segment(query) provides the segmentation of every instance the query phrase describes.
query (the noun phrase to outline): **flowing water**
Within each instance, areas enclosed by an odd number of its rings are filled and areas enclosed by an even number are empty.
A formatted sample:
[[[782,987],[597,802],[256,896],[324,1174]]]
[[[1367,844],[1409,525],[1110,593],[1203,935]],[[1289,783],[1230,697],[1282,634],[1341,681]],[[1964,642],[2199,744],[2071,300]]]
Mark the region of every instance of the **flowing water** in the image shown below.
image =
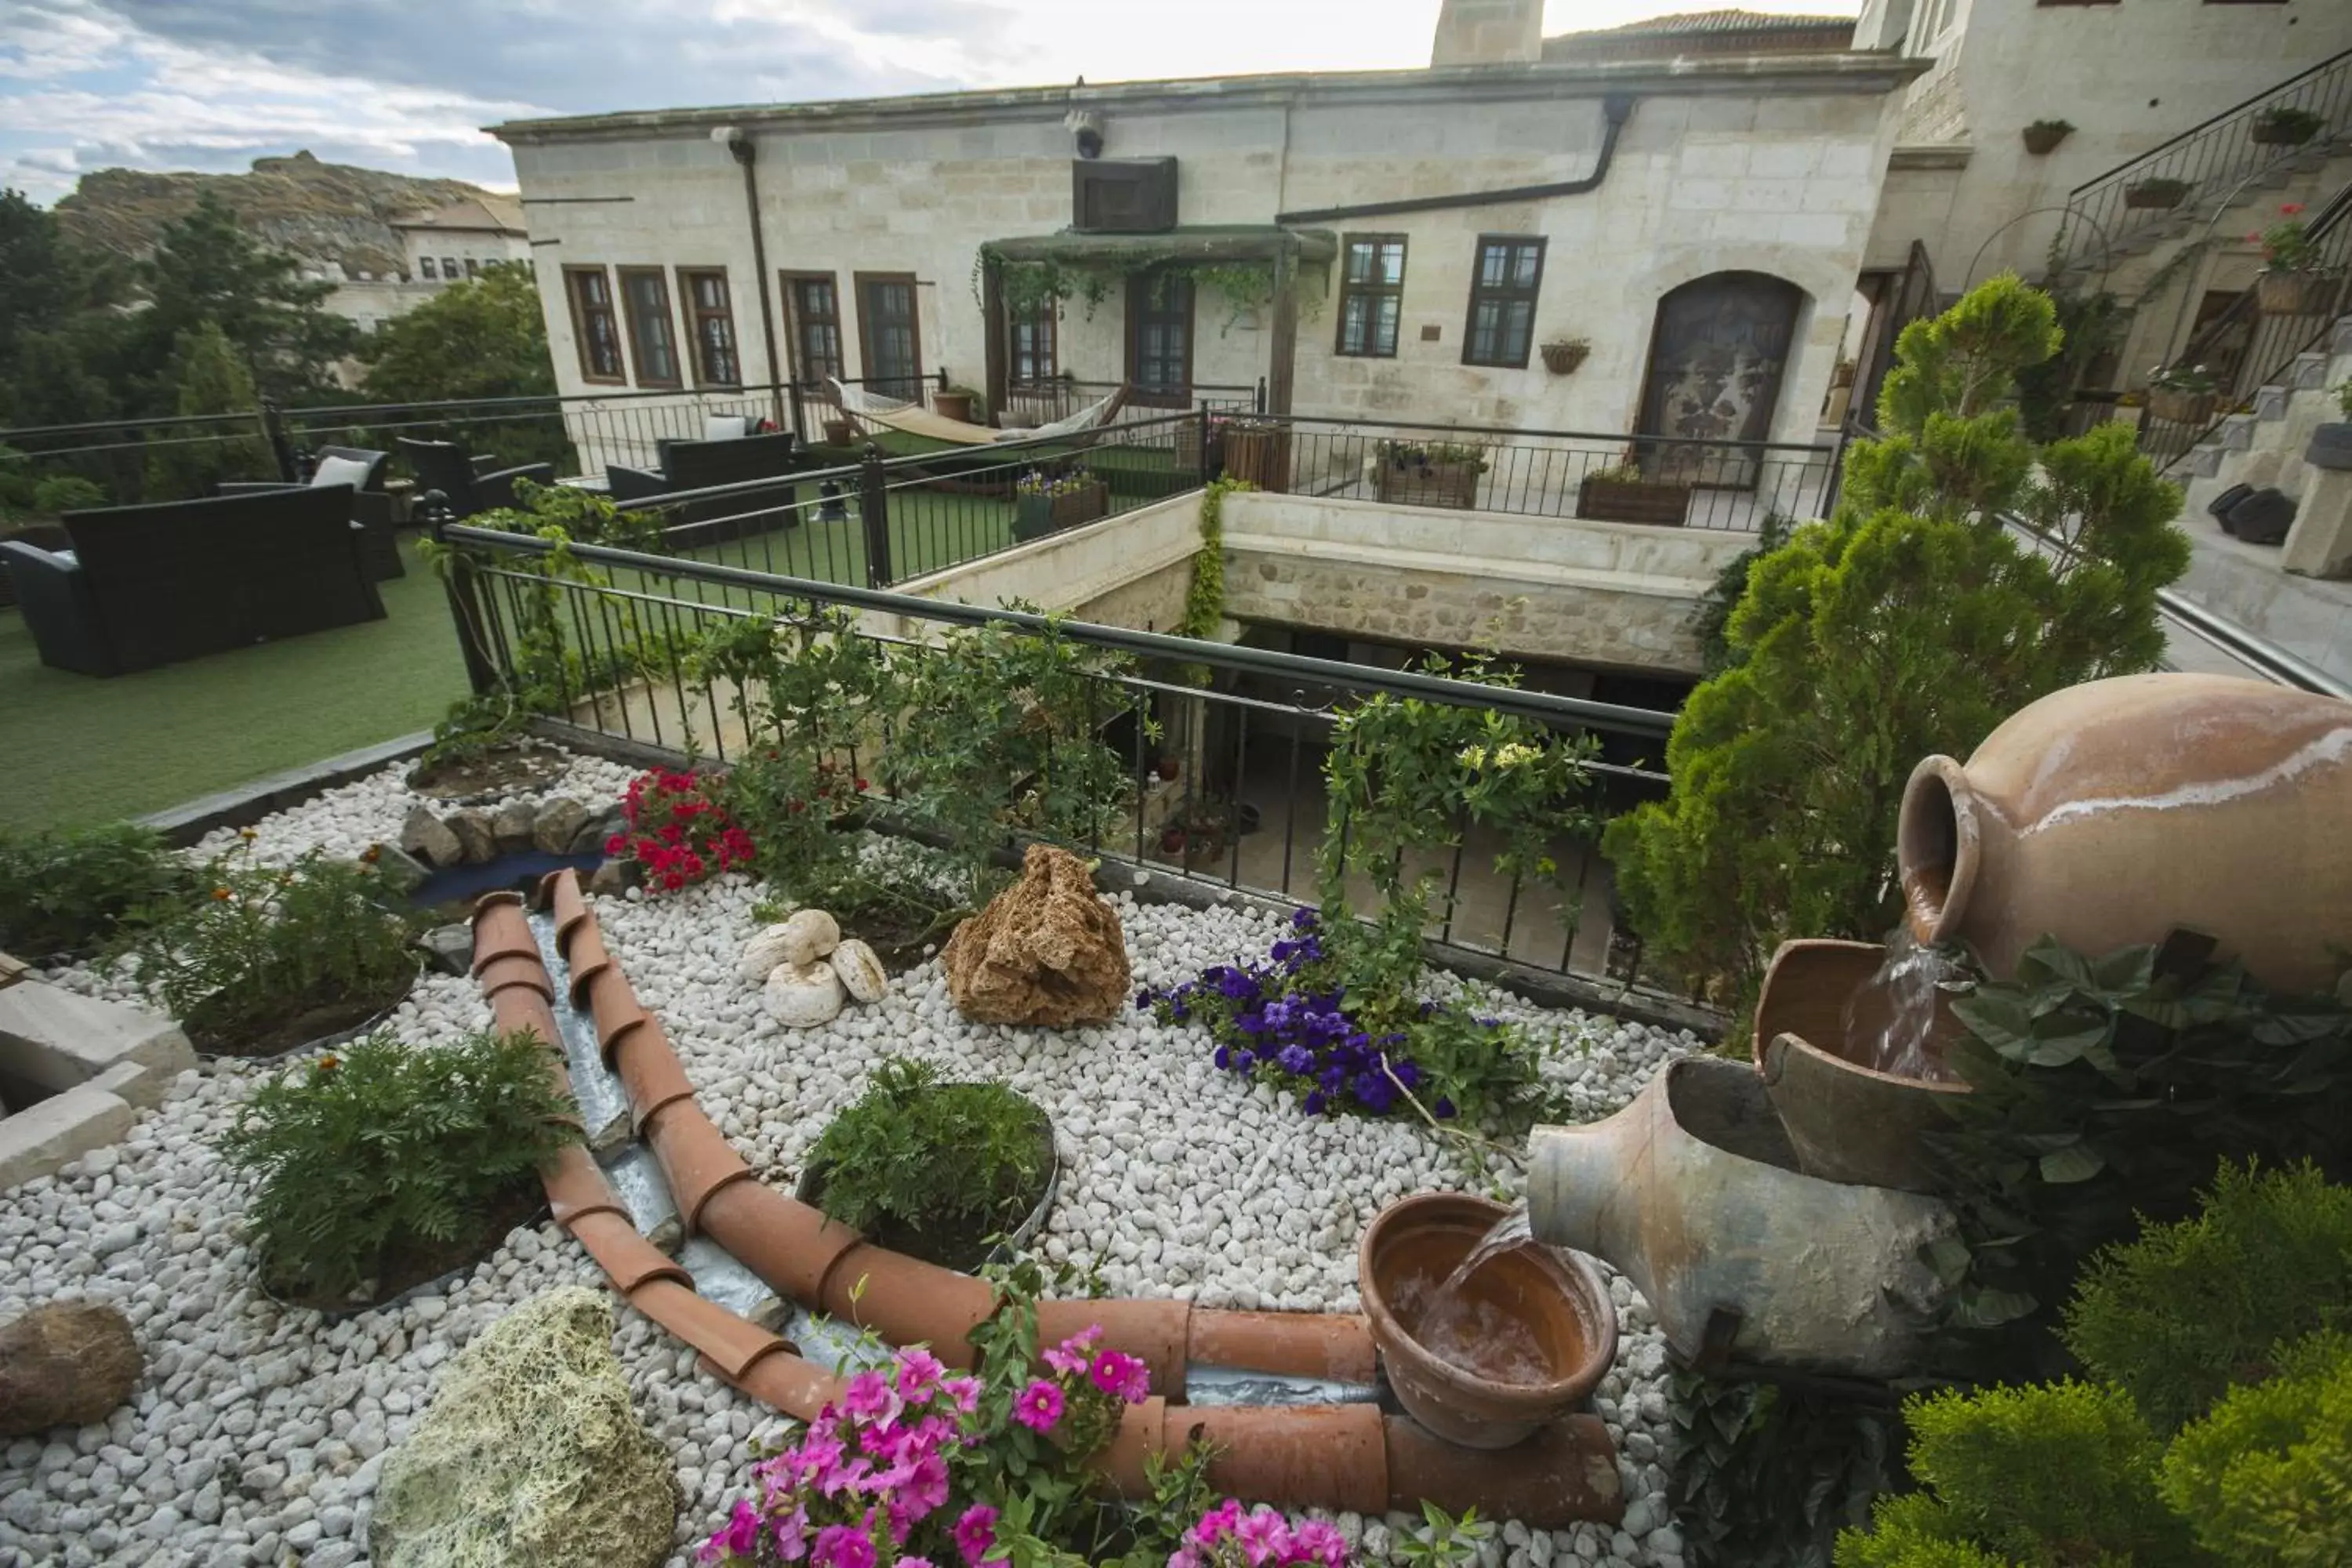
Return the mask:
[[[1410,1275],[1398,1281],[1391,1292],[1391,1305],[1402,1326],[1424,1348],[1442,1360],[1475,1376],[1503,1384],[1540,1384],[1559,1375],[1531,1325],[1491,1301],[1474,1295],[1465,1289],[1473,1275],[1489,1260],[1532,1240],[1530,1222],[1523,1205],[1511,1208],[1472,1248],[1461,1263],[1441,1281],[1427,1275]]]
[[[1964,973],[1957,953],[1916,942],[1907,924],[1898,926],[1886,941],[1885,959],[1876,973],[1848,998],[1843,1017],[1850,1061],[1891,1074],[1930,1081],[1957,1081],[1957,1078],[1929,1048],[1941,989]]]

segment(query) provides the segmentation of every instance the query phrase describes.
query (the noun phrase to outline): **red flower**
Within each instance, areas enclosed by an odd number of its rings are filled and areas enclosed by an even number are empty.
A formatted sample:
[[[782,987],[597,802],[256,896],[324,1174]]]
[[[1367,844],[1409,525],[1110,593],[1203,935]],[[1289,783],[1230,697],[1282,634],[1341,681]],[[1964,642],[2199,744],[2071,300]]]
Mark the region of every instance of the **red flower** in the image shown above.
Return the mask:
[[[675,890],[681,889],[685,885],[686,878],[677,871],[670,871],[664,874],[661,879],[662,884],[667,889]]]
[[[664,843],[673,846],[678,845],[684,837],[683,829],[673,824],[661,827],[658,831],[658,837]]]
[[[604,853],[610,857],[618,857],[628,848],[628,841],[625,836],[616,833],[609,837],[604,844]]]
[[[2304,204],[2298,203],[2283,204],[2280,209],[2282,215],[2289,216],[2298,216],[2305,210]]]

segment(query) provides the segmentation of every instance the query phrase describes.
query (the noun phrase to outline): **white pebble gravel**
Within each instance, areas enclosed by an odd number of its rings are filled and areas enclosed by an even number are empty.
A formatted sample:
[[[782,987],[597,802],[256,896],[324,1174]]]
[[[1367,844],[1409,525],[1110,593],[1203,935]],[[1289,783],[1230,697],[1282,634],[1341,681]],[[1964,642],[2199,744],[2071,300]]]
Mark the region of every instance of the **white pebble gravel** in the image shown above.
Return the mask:
[[[517,1231],[469,1275],[397,1305],[334,1322],[258,1294],[237,1224],[245,1195],[211,1148],[268,1067],[223,1061],[186,1074],[120,1145],[0,1195],[0,1321],[58,1296],[106,1300],[127,1312],[149,1359],[140,1393],[107,1423],[0,1449],[0,1565],[363,1564],[366,1521],[385,1451],[404,1438],[427,1402],[435,1370],[509,1307],[557,1284],[600,1281],[594,1264],[551,1221]],[[936,956],[898,978],[881,999],[803,1031],[780,1027],[737,970],[761,889],[734,875],[677,896],[596,900],[606,939],[646,1005],[658,1011],[707,1110],[764,1178],[789,1188],[815,1138],[887,1055],[914,1055],[957,1077],[996,1077],[1036,1100],[1055,1118],[1066,1170],[1042,1245],[1048,1258],[1099,1268],[1105,1291],[1240,1308],[1354,1310],[1357,1236],[1379,1208],[1413,1191],[1487,1186],[1444,1141],[1411,1121],[1304,1117],[1288,1096],[1214,1069],[1206,1036],[1129,1011],[1108,1025],[1055,1032],[967,1024],[954,1013]],[[1664,1341],[1639,1294],[1603,1265],[1622,1320],[1619,1357],[1594,1400],[1614,1439],[1630,1504],[1623,1528],[1530,1531],[1512,1523],[1488,1552],[1508,1568],[1599,1561],[1681,1568],[1664,1492],[1669,1423]],[[693,1352],[624,1306],[615,1344],[644,1421],[675,1454],[685,1496],[675,1564],[722,1518],[758,1440],[776,1434],[781,1418],[697,1370]],[[1481,991],[1486,1010],[1522,1025],[1542,1055],[1541,1075],[1578,1119],[1604,1116],[1630,1099],[1663,1062],[1696,1047],[1692,1037]],[[1211,963],[1262,956],[1279,922],[1238,908],[1140,904],[1115,898],[1138,985],[1169,985]],[[401,764],[261,823],[254,853],[271,861],[394,839],[411,804]],[[429,1045],[488,1022],[472,981],[426,975],[387,1025],[406,1044]],[[625,786],[628,769],[583,757],[550,789],[600,807]],[[1385,1559],[1408,1520],[1336,1517],[1368,1558]],[[76,968],[52,977],[90,993],[136,998],[136,977]]]

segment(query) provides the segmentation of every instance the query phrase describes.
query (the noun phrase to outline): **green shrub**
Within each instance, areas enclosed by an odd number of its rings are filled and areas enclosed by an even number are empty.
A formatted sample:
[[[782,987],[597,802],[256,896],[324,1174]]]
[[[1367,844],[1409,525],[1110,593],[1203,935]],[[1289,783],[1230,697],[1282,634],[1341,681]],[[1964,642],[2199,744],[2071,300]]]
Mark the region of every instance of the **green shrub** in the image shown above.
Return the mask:
[[[2199,1215],[2177,1224],[2149,1226],[2137,1242],[2109,1248],[2090,1261],[2066,1313],[2064,1341],[2095,1375],[2123,1386],[2156,1431],[2169,1434],[2201,1415],[2234,1385],[2263,1376],[2279,1345],[2326,1328],[2352,1328],[2352,1187],[2332,1185],[2309,1163],[2284,1172],[2223,1166]]]
[[[27,958],[90,954],[137,925],[163,915],[171,901],[185,898],[195,883],[193,870],[151,830],[125,822],[59,833],[21,834],[0,828],[0,948]]]
[[[1871,1534],[1850,1531],[1840,1537],[1839,1568],[1909,1568],[2008,1561],[2032,1568],[2087,1568],[2102,1563],[2151,1568],[2199,1561],[2182,1523],[2167,1510],[2155,1489],[2160,1446],[2123,1391],[2068,1380],[2053,1384],[1941,1392],[1907,1400],[1904,1410],[1911,1429],[1909,1468],[1929,1492],[1879,1503]],[[1953,1547],[1974,1549],[1981,1557],[1952,1553]]]
[[[1017,1228],[1034,1205],[1054,1160],[1046,1122],[1035,1106],[999,1083],[942,1084],[930,1064],[892,1058],[878,1069],[863,1097],[827,1126],[810,1155],[810,1165],[823,1179],[819,1205],[830,1217],[878,1237],[918,1236],[940,1247],[971,1243]]]
[[[144,931],[137,942],[142,978],[159,984],[163,1001],[201,1048],[236,1053],[283,1049],[340,1026],[310,1026],[329,1015],[357,1009],[362,1016],[395,999],[415,974],[408,917],[387,907],[393,896],[373,862],[341,862],[314,852],[285,868],[259,865],[242,847],[208,864],[197,875],[200,893]]]
[[[1757,562],[1727,624],[1730,666],[1693,691],[1666,747],[1673,794],[1613,822],[1605,841],[1633,927],[1664,960],[1744,1004],[1779,942],[1796,935],[1878,939],[1897,921],[1900,899],[1889,872],[1899,799],[1914,764],[1931,752],[1967,756],[2000,720],[2040,696],[2085,679],[2149,668],[2163,650],[2154,594],[2187,568],[2188,542],[2169,523],[2181,501],[2117,424],[2038,448],[2022,435],[2013,396],[2016,372],[2051,357],[2060,342],[2049,298],[2005,274],[1979,287],[1941,317],[1906,328],[1878,409],[1885,437],[1849,447],[1838,511]],[[2046,550],[2013,537],[2005,520],[2020,515],[2065,548]]]
[[[2190,1523],[2200,1542],[2231,1568],[2338,1568],[2352,1562],[2352,1340],[2340,1333],[2322,1333],[2285,1349],[2275,1378],[2226,1394],[2207,1416],[2182,1430],[2163,1460],[2160,1485],[2168,1503]]]
[[[79,476],[58,475],[40,480],[33,490],[33,510],[39,514],[56,516],[68,511],[105,507],[109,502],[107,492],[97,483]]]
[[[427,1278],[464,1260],[447,1252],[482,1243],[502,1197],[528,1193],[540,1163],[578,1137],[563,1118],[577,1113],[549,1076],[545,1048],[530,1034],[480,1031],[447,1047],[412,1049],[382,1034],[286,1070],[257,1090],[219,1147],[225,1158],[259,1184],[247,1215],[260,1266],[271,1287],[324,1300],[374,1293],[403,1273]]]

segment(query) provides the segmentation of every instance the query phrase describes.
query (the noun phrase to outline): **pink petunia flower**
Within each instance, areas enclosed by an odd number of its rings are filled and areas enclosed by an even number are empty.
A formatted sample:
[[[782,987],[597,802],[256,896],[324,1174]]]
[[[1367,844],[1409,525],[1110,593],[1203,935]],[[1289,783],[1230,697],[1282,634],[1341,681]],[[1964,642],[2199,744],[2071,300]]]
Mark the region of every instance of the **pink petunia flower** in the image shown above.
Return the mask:
[[[952,1403],[956,1410],[963,1414],[971,1414],[975,1410],[982,1385],[978,1378],[966,1375],[943,1378],[940,1387],[941,1391]]]
[[[1287,1554],[1290,1545],[1290,1533],[1286,1521],[1282,1515],[1270,1508],[1261,1506],[1244,1518],[1234,1529],[1234,1539],[1242,1548],[1245,1561],[1255,1568],[1270,1562],[1279,1563]]]
[[[1090,1379],[1098,1390],[1129,1403],[1139,1403],[1148,1395],[1149,1381],[1148,1370],[1139,1359],[1115,1350],[1105,1350],[1095,1355],[1089,1370]]]
[[[901,1403],[888,1378],[879,1371],[867,1370],[851,1378],[845,1390],[841,1403],[843,1411],[854,1418],[887,1421],[896,1418]]]
[[[1346,1541],[1336,1526],[1323,1521],[1306,1520],[1294,1526],[1291,1531],[1291,1547],[1293,1559],[1318,1562],[1328,1568],[1341,1568],[1346,1555]]]
[[[911,1404],[925,1404],[939,1385],[945,1371],[943,1363],[927,1350],[915,1348],[901,1351],[898,1358],[897,1387],[901,1396]]]
[[[1016,1399],[1013,1415],[1015,1420],[1037,1432],[1048,1432],[1056,1425],[1065,1408],[1065,1400],[1061,1390],[1052,1383],[1039,1379],[1032,1381]]]
[[[935,1452],[925,1454],[914,1460],[909,1477],[899,1488],[898,1501],[909,1510],[914,1519],[919,1521],[945,1504],[949,1496],[949,1472],[946,1460]]]
[[[827,1525],[818,1531],[811,1559],[822,1568],[875,1568],[877,1555],[872,1540],[862,1531],[841,1525]]]
[[[771,1528],[779,1555],[787,1563],[797,1562],[806,1556],[809,1545],[809,1521],[804,1508],[796,1505],[792,1510],[772,1521]]]
[[[987,1505],[975,1504],[965,1510],[953,1528],[952,1534],[959,1552],[967,1564],[978,1565],[993,1546],[999,1510]]]

